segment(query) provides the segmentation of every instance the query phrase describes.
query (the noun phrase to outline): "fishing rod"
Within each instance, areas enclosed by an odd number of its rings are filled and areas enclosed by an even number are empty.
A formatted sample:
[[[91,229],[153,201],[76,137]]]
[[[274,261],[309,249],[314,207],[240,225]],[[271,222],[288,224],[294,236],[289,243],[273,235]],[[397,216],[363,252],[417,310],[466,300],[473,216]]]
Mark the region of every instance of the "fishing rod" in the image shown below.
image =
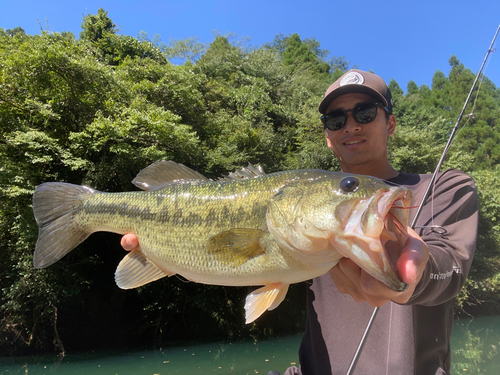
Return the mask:
[[[415,229],[416,222],[422,210],[423,206],[429,195],[445,157],[452,143],[452,141],[458,129],[459,124],[461,120],[475,88],[487,60],[491,52],[494,52],[493,46],[500,30],[500,25],[499,25],[484,59],[479,71],[476,76],[470,91],[467,97],[464,105],[460,113],[439,161],[426,190],[411,224],[411,228]],[[379,307],[375,307],[370,318],[348,369],[345,375],[352,375],[360,356],[373,323],[379,310]]]

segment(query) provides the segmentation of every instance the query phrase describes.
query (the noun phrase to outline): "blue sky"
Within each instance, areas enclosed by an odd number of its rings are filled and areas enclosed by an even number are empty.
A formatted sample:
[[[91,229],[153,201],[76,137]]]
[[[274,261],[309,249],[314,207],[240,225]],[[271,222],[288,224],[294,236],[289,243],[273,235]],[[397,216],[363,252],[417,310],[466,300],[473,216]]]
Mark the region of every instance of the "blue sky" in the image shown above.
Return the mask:
[[[438,69],[448,74],[450,68],[447,60],[454,54],[475,73],[479,70],[500,21],[500,0],[475,0],[365,1],[337,1],[255,0],[251,1],[209,0],[176,1],[146,0],[139,1],[121,0],[52,1],[46,0],[0,0],[0,27],[7,29],[20,26],[30,34],[40,33],[40,26],[55,32],[70,31],[78,36],[83,15],[96,13],[100,6],[106,9],[110,17],[120,28],[120,33],[136,37],[143,30],[152,38],[157,33],[165,43],[172,39],[182,39],[194,36],[204,43],[213,41],[214,29],[221,34],[232,33],[238,38],[251,37],[250,44],[256,46],[272,41],[275,35],[298,33],[303,39],[313,37],[321,43],[321,47],[330,51],[330,56],[342,56],[363,70],[372,70],[383,77],[387,82],[393,77],[405,91],[409,80],[414,80],[419,85],[424,84],[431,85],[434,72]],[[500,42],[496,41],[499,51],[492,54],[485,73],[496,85],[500,87]]]

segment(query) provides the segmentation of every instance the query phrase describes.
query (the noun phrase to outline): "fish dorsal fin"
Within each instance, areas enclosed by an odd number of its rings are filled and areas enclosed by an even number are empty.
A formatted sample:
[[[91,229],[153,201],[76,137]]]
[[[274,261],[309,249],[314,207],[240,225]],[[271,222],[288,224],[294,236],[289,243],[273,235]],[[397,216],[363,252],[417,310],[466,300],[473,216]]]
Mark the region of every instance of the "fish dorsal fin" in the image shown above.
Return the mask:
[[[261,240],[270,233],[257,229],[232,229],[220,233],[211,237],[208,242],[207,249],[208,253],[217,256],[219,260],[227,264],[238,266],[255,257],[265,253],[265,248]]]
[[[265,173],[261,165],[253,166],[250,162],[247,167],[243,167],[240,169],[230,173],[230,174],[219,179],[219,181],[230,181],[241,180],[245,179],[254,178],[265,175]]]
[[[141,170],[132,182],[134,185],[143,190],[149,191],[154,190],[158,190],[169,185],[175,184],[186,183],[194,184],[202,182],[210,181],[208,178],[182,164],[176,163],[172,161],[161,160],[156,162]]]
[[[265,286],[254,291],[247,296],[245,305],[246,319],[246,324],[251,323],[266,311],[275,309],[284,299],[288,290],[289,284],[273,283]]]
[[[119,264],[115,273],[115,283],[122,289],[129,289],[136,288],[164,277],[173,275],[175,273],[169,273],[160,269],[143,254],[141,250],[134,250],[125,256]]]

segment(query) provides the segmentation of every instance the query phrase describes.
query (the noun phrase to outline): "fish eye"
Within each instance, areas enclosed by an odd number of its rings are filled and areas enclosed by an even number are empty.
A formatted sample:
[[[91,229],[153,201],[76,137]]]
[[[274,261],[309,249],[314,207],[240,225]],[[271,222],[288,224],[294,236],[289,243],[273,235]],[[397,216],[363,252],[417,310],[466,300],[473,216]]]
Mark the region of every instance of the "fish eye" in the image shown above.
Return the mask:
[[[346,177],[340,182],[340,186],[343,191],[349,193],[356,191],[359,185],[359,181],[357,178],[353,177]]]

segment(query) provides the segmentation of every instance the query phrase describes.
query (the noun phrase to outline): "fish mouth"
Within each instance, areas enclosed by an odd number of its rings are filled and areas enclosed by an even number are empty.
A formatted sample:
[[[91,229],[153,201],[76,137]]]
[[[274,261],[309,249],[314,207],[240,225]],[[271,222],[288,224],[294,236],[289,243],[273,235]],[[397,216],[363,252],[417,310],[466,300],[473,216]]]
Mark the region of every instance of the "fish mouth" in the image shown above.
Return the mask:
[[[401,187],[393,187],[379,191],[372,197],[340,207],[338,213],[342,221],[344,230],[342,235],[333,237],[330,242],[342,255],[352,260],[368,273],[395,291],[400,292],[404,291],[408,288],[407,284],[401,281],[397,268],[397,262],[408,239],[408,234],[406,230],[408,223],[409,211],[412,195],[410,191]]]

